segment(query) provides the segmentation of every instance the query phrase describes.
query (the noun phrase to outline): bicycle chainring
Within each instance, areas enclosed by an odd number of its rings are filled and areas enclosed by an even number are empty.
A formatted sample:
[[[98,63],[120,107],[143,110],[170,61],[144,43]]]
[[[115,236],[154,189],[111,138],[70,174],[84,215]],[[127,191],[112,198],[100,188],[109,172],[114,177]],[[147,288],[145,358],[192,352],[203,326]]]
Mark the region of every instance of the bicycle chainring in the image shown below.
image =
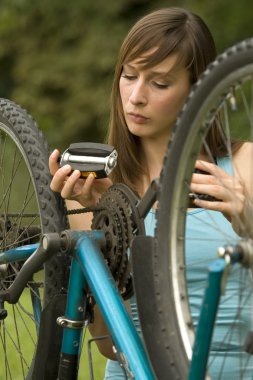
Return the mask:
[[[133,288],[130,253],[129,249],[132,239],[138,234],[144,234],[145,232],[143,220],[137,215],[136,206],[139,200],[137,196],[125,185],[121,184],[115,184],[108,189],[102,196],[93,214],[92,229],[97,230],[103,230],[106,240],[106,246],[102,248],[102,252],[120,292],[124,299],[130,298],[133,294]]]

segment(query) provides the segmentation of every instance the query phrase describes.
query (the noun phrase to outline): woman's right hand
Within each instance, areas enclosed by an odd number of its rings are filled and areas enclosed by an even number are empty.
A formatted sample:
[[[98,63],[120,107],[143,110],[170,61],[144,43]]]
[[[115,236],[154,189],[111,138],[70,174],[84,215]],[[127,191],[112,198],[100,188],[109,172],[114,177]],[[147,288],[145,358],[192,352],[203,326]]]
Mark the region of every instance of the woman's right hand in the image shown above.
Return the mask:
[[[84,207],[90,207],[95,206],[98,202],[102,194],[112,185],[112,181],[108,178],[101,179],[97,179],[90,173],[86,180],[80,177],[81,173],[77,170],[75,170],[71,173],[72,170],[70,165],[66,165],[60,168],[58,162],[59,152],[56,148],[52,153],[49,158],[49,167],[51,175],[53,176],[50,187],[52,190],[61,194],[62,198],[69,200],[74,200],[80,203]]]

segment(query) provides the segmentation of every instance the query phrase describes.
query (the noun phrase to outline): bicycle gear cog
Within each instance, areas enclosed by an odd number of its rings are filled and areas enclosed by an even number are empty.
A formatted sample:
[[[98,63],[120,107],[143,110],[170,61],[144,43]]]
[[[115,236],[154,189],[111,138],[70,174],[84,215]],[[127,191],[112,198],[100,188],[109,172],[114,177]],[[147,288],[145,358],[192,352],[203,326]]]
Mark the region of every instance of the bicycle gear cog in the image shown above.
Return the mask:
[[[133,295],[133,286],[131,268],[129,247],[134,236],[145,233],[144,223],[137,213],[136,206],[139,200],[137,196],[125,185],[121,184],[117,184],[110,187],[102,196],[93,214],[92,229],[103,230],[107,244],[102,248],[102,252],[117,285],[124,299],[127,299]]]

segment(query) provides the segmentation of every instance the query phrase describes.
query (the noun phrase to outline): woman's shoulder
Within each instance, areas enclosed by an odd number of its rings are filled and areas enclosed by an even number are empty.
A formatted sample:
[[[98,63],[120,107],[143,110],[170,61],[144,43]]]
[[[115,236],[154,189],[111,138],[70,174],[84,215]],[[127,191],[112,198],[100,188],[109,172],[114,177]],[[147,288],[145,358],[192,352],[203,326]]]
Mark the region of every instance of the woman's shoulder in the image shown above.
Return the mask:
[[[239,154],[243,154],[251,152],[252,154],[253,148],[253,143],[248,141],[246,142],[244,142],[238,151]]]
[[[249,142],[243,142],[233,155],[232,157],[229,155],[218,157],[216,157],[216,161],[218,166],[222,168],[231,175],[235,175],[241,178],[245,176],[246,172],[252,171],[251,164],[253,156],[253,143]]]
[[[238,165],[245,164],[245,160],[249,160],[249,158],[253,157],[253,143],[251,142],[246,142],[241,145],[241,146],[236,152],[233,157],[233,163]]]
[[[235,171],[235,175],[237,175],[245,184],[248,188],[249,185],[252,186],[252,170],[253,148],[253,143],[249,142],[246,142],[242,144],[242,145],[235,154],[233,158],[233,166]]]

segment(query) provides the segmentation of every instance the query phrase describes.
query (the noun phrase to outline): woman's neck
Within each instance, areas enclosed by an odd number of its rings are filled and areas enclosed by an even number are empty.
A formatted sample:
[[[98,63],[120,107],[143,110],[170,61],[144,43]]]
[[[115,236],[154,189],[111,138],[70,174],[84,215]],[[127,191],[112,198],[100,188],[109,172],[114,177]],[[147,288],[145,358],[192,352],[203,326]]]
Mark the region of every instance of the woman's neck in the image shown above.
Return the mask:
[[[168,143],[165,141],[162,142],[151,139],[143,139],[141,142],[142,155],[143,159],[143,164],[146,169],[146,173],[141,180],[139,186],[141,194],[143,195],[149,186],[152,180],[159,178],[160,174],[163,164],[164,158],[167,148]]]

